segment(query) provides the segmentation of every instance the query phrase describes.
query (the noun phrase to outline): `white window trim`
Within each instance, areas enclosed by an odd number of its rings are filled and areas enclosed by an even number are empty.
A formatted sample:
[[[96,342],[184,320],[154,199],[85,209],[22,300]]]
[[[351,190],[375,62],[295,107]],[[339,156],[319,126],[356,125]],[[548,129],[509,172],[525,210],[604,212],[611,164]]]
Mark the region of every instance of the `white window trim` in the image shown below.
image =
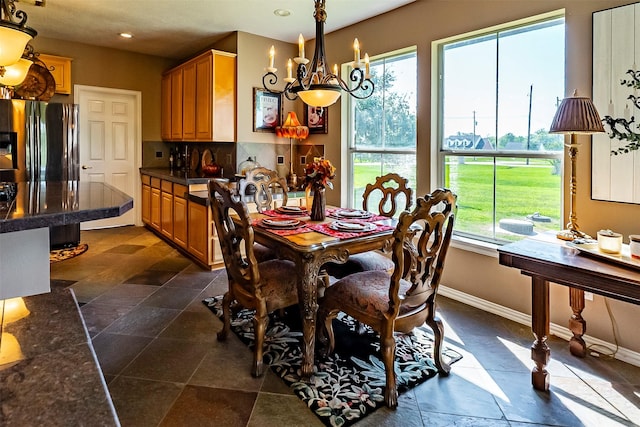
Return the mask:
[[[430,151],[431,164],[430,171],[430,182],[435,183],[435,187],[442,186],[444,171],[444,157],[449,154],[460,154],[460,152],[446,151],[440,150],[439,136],[442,124],[439,119],[439,113],[441,109],[440,98],[441,87],[440,83],[439,56],[440,45],[465,38],[477,37],[483,34],[500,31],[530,24],[536,21],[566,17],[565,8],[514,21],[433,41],[431,45],[431,120]],[[464,236],[453,235],[451,243],[453,247],[497,258],[497,248],[502,245],[496,243],[492,243]],[[564,218],[564,203],[561,203],[561,217]],[[557,153],[559,158],[564,159],[564,151]],[[564,182],[564,166],[562,174],[561,182]],[[511,157],[516,157],[520,154],[510,153]],[[562,192],[564,201],[564,190]]]

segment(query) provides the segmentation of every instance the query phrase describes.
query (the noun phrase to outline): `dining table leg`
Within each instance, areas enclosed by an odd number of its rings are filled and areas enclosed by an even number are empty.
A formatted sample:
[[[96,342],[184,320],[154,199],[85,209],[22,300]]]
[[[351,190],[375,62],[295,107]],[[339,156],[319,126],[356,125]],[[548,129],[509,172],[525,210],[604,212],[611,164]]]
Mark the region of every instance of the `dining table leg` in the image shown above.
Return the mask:
[[[542,391],[549,391],[549,374],[546,368],[550,359],[550,349],[547,343],[549,332],[549,282],[543,278],[538,276],[532,276],[532,330],[535,340],[531,347],[531,357],[535,364],[532,370],[532,384],[535,389]]]
[[[307,378],[313,375],[314,361],[316,321],[318,306],[317,296],[318,290],[318,274],[320,267],[316,258],[310,254],[305,254],[297,265],[298,283],[298,296],[300,308],[301,308],[303,341],[302,346],[302,360],[301,373],[302,377]]]

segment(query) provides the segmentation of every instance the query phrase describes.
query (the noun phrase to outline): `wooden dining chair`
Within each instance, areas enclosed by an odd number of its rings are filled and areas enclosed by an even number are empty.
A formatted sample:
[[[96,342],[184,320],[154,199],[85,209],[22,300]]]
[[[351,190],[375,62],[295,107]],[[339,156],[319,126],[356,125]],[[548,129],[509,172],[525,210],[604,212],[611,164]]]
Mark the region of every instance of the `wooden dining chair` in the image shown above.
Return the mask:
[[[223,329],[216,335],[219,341],[225,340],[230,330],[231,308],[232,301],[245,308],[256,310],[253,320],[255,335],[252,375],[259,376],[264,373],[263,356],[264,337],[269,318],[269,313],[298,303],[296,283],[295,265],[292,261],[275,259],[262,262],[257,262],[254,251],[254,232],[246,205],[242,200],[225,186],[213,180],[209,182],[209,195],[211,208],[226,269],[229,285],[228,289],[223,298]],[[236,214],[238,225],[229,215]]]
[[[433,358],[439,374],[447,375],[451,367],[441,358],[444,332],[442,322],[436,315],[435,301],[453,228],[456,209],[456,195],[447,189],[438,189],[423,198],[417,198],[417,205],[412,212],[406,211],[400,214],[399,221],[393,234],[392,253],[394,268],[392,273],[378,270],[354,273],[336,282],[326,289],[318,313],[317,338],[322,348],[320,353],[325,356],[333,352],[335,343],[331,321],[342,311],[360,322],[370,326],[380,335],[381,355],[385,367],[386,381],[384,400],[387,406],[392,408],[397,406],[396,374],[394,370],[395,350],[394,331],[406,333],[426,322],[434,332],[434,347]]]
[[[408,180],[395,173],[390,173],[385,175],[377,177],[374,183],[367,184],[363,195],[363,209],[391,219],[400,212],[411,209],[413,191],[408,185]],[[379,251],[370,251],[364,253],[351,255],[345,264],[328,263],[326,267],[328,274],[336,278],[341,278],[356,272],[376,270],[389,271],[393,270],[394,265],[391,259]]]
[[[253,195],[253,200],[256,206],[257,211],[260,212],[274,208],[273,197],[273,191],[282,191],[282,205],[286,206],[288,202],[288,189],[285,178],[278,176],[277,172],[263,167],[258,167],[247,172],[245,177],[240,181],[239,188],[239,194],[245,197],[247,188],[251,186],[256,189]],[[259,262],[277,258],[277,252],[263,245],[256,243],[254,246],[254,253],[256,258]]]

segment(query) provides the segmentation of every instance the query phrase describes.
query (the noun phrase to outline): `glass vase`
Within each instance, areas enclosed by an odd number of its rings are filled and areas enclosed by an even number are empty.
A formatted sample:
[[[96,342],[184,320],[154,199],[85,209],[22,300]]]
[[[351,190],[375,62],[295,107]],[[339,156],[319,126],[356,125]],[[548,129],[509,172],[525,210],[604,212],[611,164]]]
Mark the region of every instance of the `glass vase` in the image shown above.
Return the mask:
[[[314,221],[321,221],[325,220],[326,216],[326,208],[325,187],[320,185],[313,185],[313,199],[310,212],[310,219]]]

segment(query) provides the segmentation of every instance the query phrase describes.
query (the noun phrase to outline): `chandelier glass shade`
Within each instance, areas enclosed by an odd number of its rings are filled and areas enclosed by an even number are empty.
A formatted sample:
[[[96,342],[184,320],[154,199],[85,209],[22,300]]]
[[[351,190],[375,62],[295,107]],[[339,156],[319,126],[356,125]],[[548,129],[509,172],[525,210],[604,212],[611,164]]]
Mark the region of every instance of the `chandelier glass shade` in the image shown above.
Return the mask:
[[[9,66],[6,66],[4,75],[0,77],[0,85],[11,87],[14,87],[18,85],[23,82],[33,62],[23,57],[15,63]]]
[[[365,60],[361,62],[359,44],[356,38],[354,42],[354,59],[347,84],[339,75],[337,65],[331,70],[326,59],[324,36],[324,26],[326,19],[325,0],[315,0],[315,7],[314,16],[316,23],[315,51],[311,62],[304,56],[304,40],[300,34],[299,41],[299,55],[292,60],[297,64],[295,78],[293,74],[293,64],[290,58],[287,63],[287,77],[283,80],[286,82],[284,93],[288,100],[294,100],[299,97],[305,104],[316,107],[327,107],[333,104],[339,99],[342,91],[358,99],[365,99],[372,95],[374,89],[374,85],[370,78],[368,55],[365,55]],[[278,83],[277,70],[274,66],[275,51],[272,45],[269,54],[269,64],[263,77],[263,87],[270,92],[278,92],[272,87]]]
[[[0,0],[0,76],[4,76],[6,67],[16,63],[20,60],[27,44],[31,39],[37,35],[37,31],[32,28],[26,26],[27,14],[21,10],[16,10],[14,0]],[[18,20],[14,20],[14,15]]]

